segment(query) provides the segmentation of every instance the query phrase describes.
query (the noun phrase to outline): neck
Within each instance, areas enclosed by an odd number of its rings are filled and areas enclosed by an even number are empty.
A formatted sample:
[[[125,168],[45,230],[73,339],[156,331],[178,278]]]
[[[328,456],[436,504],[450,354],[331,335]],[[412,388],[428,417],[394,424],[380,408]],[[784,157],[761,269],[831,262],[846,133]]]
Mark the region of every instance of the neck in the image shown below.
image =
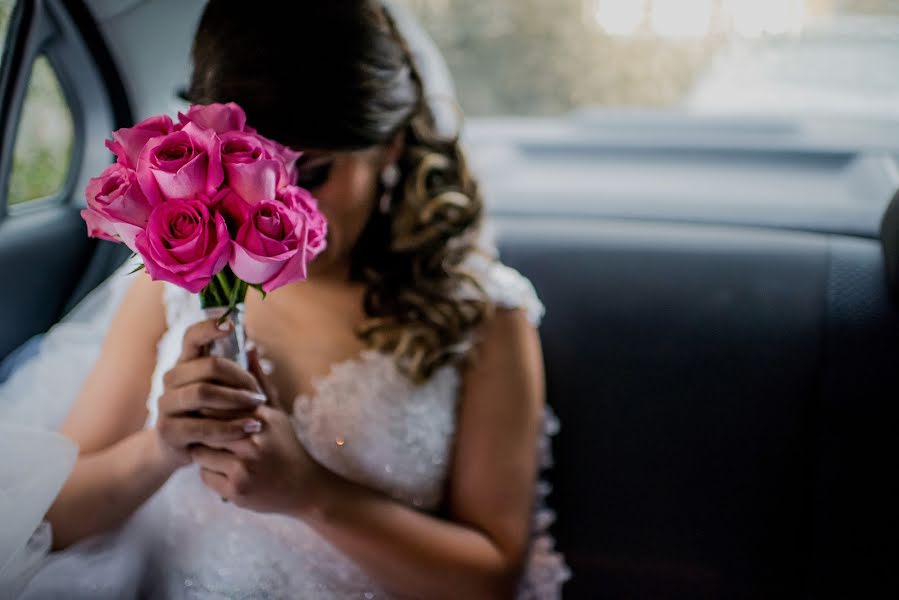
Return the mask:
[[[345,284],[349,283],[351,270],[349,260],[344,261],[335,261],[324,264],[317,264],[314,262],[310,265],[308,275],[308,282],[312,283],[333,284]]]

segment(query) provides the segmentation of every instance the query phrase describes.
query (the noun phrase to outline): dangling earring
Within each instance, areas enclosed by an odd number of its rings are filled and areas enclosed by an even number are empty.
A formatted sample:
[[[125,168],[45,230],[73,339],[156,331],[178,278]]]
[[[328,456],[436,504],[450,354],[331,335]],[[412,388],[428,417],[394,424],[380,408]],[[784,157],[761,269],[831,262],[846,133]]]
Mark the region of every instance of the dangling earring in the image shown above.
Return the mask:
[[[389,214],[391,208],[393,192],[399,181],[400,173],[398,168],[394,163],[385,168],[381,175],[380,179],[382,190],[382,194],[379,205],[379,209],[382,214]]]

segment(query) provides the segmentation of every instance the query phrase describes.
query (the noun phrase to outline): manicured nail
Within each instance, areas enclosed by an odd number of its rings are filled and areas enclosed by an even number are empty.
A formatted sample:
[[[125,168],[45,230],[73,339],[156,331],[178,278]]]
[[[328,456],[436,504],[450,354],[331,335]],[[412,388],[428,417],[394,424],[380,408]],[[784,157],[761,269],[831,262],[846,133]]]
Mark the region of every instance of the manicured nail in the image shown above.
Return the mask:
[[[232,325],[230,321],[225,321],[217,325],[217,329],[220,331],[225,332],[230,330]]]
[[[259,405],[263,404],[267,401],[267,397],[262,393],[253,392],[249,392],[249,396],[251,400],[255,403]]]
[[[272,361],[268,359],[262,358],[258,358],[259,364],[262,371],[265,375],[271,375],[274,371],[274,365]]]
[[[250,420],[243,423],[243,431],[246,433],[259,433],[262,429],[262,422],[254,420]]]

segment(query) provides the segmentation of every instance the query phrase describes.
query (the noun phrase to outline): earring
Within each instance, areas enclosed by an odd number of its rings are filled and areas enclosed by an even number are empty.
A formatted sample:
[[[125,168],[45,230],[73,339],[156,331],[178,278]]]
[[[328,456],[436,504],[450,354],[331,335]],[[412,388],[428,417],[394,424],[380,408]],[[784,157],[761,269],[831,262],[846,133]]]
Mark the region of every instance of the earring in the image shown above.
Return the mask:
[[[380,179],[382,190],[382,194],[379,205],[379,209],[382,214],[390,214],[393,192],[399,181],[400,175],[399,169],[394,163],[385,168],[381,175]]]

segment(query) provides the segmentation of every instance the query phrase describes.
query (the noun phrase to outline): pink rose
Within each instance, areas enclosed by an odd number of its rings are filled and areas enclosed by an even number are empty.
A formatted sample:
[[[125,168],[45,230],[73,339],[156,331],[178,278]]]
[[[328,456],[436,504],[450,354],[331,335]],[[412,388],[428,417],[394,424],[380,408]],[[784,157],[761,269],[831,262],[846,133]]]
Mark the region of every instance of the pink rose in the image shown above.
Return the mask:
[[[250,206],[245,214],[245,219],[238,231],[233,244],[234,251],[230,264],[233,271],[239,278],[251,284],[261,284],[264,292],[270,292],[289,283],[306,278],[306,267],[309,256],[306,244],[307,221],[302,214],[277,201],[262,201]]]
[[[171,282],[193,293],[199,293],[228,262],[231,255],[231,244],[224,218],[219,214],[212,214],[206,204],[198,199],[173,199],[155,207],[150,215],[146,230],[139,233],[136,238],[136,246],[152,279]]]
[[[192,198],[199,194],[214,197],[225,178],[221,158],[221,143],[217,135],[210,130],[202,129],[193,123],[188,123],[182,130],[152,139],[145,145],[138,161],[137,172],[140,185],[144,193],[153,205],[175,198]]]
[[[266,200],[274,200],[280,174],[284,167],[281,161],[272,157],[262,139],[256,135],[233,131],[221,135],[222,144],[221,148],[222,160],[228,184],[238,195],[251,204]]]
[[[327,222],[324,216],[319,210],[317,201],[308,190],[295,186],[288,186],[279,195],[279,200],[293,210],[305,216],[307,223],[307,234],[306,245],[311,259],[319,255],[325,249],[327,234]]]
[[[266,148],[270,156],[278,160],[280,164],[278,190],[282,190],[289,185],[294,185],[297,180],[298,172],[296,166],[297,160],[302,156],[302,152],[298,152],[267,138],[262,138],[263,144]]]
[[[100,176],[90,180],[86,189],[87,209],[80,211],[88,226],[88,234],[93,237],[124,243],[134,251],[135,249],[134,238],[147,224],[152,207],[138,185],[136,173],[120,164],[111,164]]]
[[[172,119],[165,115],[151,117],[130,128],[119,129],[113,133],[113,140],[106,140],[106,147],[115,154],[119,163],[126,167],[134,169],[145,144],[152,138],[166,135],[172,132],[174,127]]]
[[[225,104],[217,103],[206,105],[192,105],[186,114],[178,113],[181,128],[192,122],[203,128],[210,129],[219,134],[231,131],[244,131],[246,124],[246,115],[243,109],[234,102]]]

